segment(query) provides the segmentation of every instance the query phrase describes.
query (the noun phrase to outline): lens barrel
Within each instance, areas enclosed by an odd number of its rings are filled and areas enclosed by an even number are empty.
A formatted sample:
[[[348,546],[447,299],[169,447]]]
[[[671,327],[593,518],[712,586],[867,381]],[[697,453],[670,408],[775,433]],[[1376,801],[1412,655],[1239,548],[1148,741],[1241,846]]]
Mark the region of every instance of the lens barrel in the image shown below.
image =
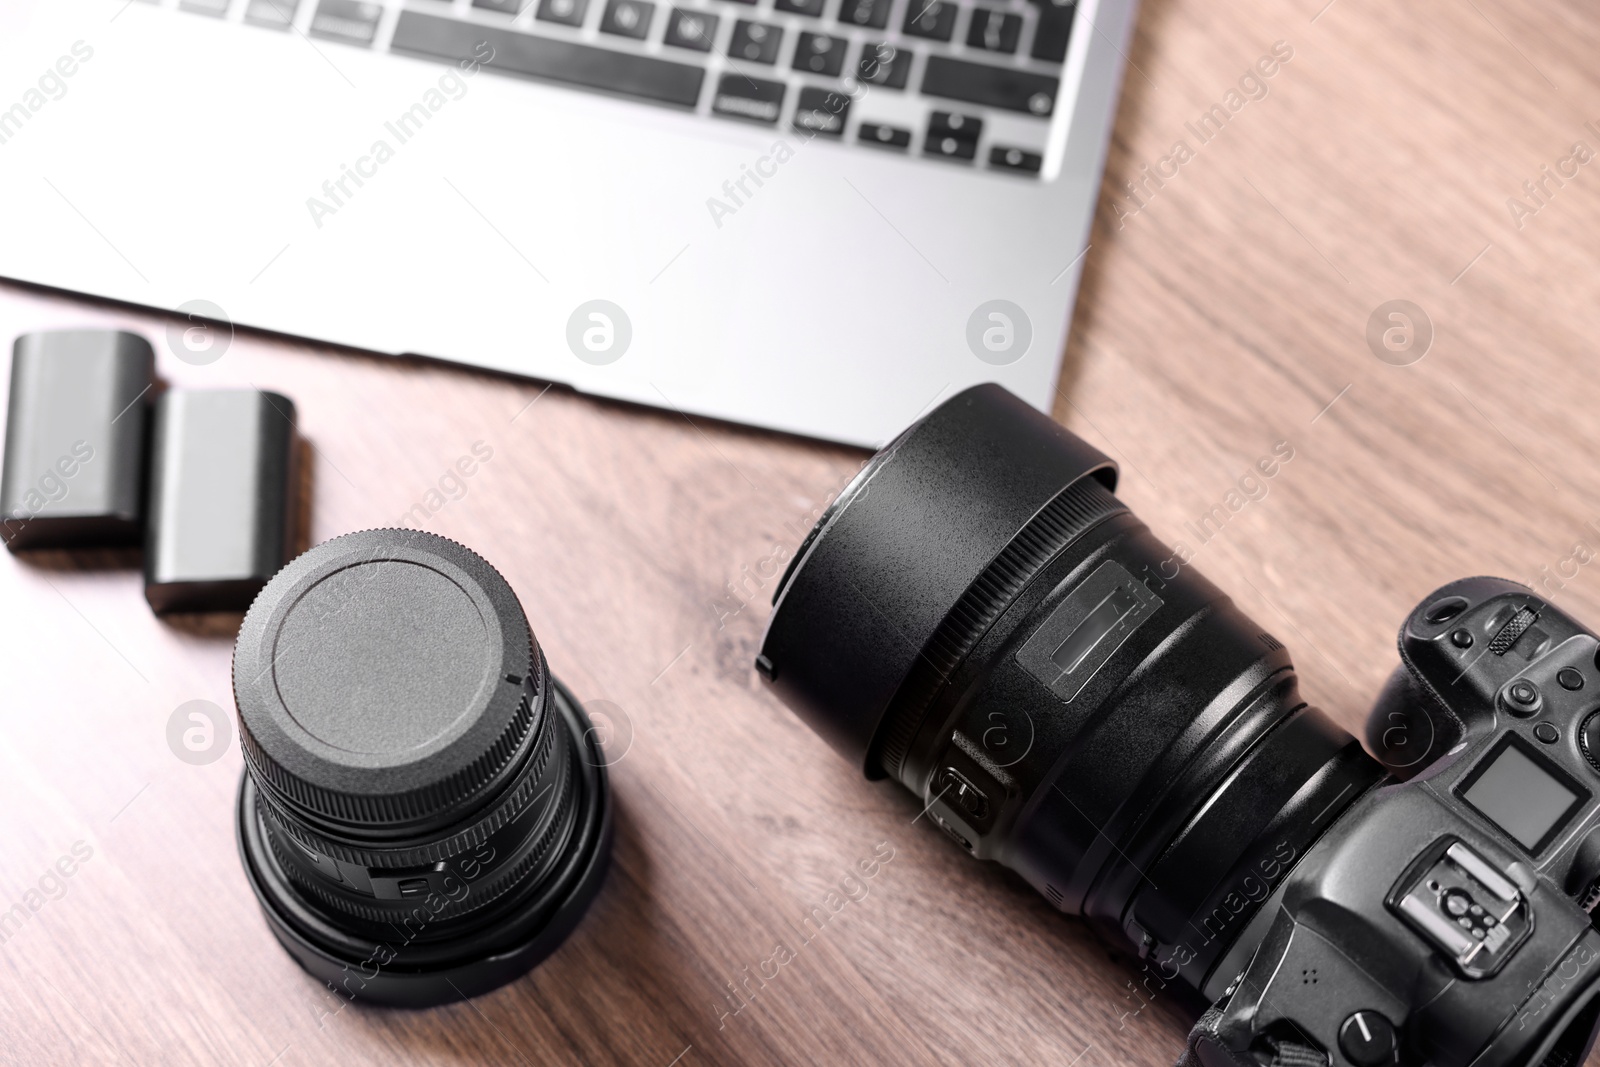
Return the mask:
[[[756,668],[781,701],[870,777],[891,776],[926,802],[932,820],[969,853],[1013,867],[1062,910],[1080,914],[1196,988],[1235,964],[1253,917],[1312,841],[1383,772],[1353,738],[1300,698],[1288,652],[1147,529],[1113,494],[1116,468],[1105,456],[997,385],[969,389],[941,405],[874,457],[817,524],[781,582]]]
[[[285,566],[257,597],[241,627],[234,655],[234,685],[245,765],[238,806],[240,844],[246,870],[276,935],[302,965],[345,995],[387,1005],[426,1006],[480,993],[519,976],[554,949],[576,923],[601,883],[610,845],[610,807],[603,758],[583,710],[551,675],[514,593],[492,565],[456,542],[415,530],[370,530],[324,542]]]

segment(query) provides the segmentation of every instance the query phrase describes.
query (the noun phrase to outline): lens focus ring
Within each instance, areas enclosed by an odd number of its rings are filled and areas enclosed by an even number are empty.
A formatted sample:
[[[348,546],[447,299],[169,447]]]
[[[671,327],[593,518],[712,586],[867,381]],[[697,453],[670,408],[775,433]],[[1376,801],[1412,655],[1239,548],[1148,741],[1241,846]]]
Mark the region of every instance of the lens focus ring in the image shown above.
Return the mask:
[[[528,805],[497,834],[491,834],[473,850],[434,864],[392,864],[367,868],[368,878],[392,873],[397,893],[384,899],[360,890],[345,879],[327,878],[327,859],[300,847],[283,833],[286,826],[267,811],[268,840],[278,860],[294,883],[330,909],[376,924],[400,922],[416,910],[417,897],[432,891],[447,902],[429,915],[432,921],[443,922],[476,912],[501,899],[527,880],[537,881],[541,867],[560,855],[555,848],[570,830],[575,778],[569,755],[546,766],[547,775],[529,775],[529,781],[537,784],[536,803]],[[408,882],[415,888],[406,893]]]
[[[265,790],[260,790],[260,801],[265,812],[302,848],[335,859],[373,867],[403,867],[450,860],[471,850],[520,816],[539,796],[543,774],[555,749],[556,731],[547,728],[540,731],[533,740],[535,747],[527,759],[531,765],[526,773],[519,773],[514,782],[481,816],[444,837],[430,837],[399,847],[368,847],[318,832]],[[540,716],[548,720],[548,712]]]

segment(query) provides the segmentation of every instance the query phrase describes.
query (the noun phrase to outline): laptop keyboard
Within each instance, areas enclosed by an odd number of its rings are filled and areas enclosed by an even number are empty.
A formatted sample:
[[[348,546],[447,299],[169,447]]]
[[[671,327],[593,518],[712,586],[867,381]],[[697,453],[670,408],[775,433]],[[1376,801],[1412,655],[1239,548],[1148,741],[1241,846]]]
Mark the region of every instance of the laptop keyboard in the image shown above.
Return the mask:
[[[873,148],[1023,175],[1037,175],[1076,13],[1076,0],[989,0],[978,4],[943,0],[687,0],[681,3],[627,0],[178,0],[182,10],[363,48],[373,48],[455,64],[476,61],[491,70],[698,112],[721,119],[783,127]]]

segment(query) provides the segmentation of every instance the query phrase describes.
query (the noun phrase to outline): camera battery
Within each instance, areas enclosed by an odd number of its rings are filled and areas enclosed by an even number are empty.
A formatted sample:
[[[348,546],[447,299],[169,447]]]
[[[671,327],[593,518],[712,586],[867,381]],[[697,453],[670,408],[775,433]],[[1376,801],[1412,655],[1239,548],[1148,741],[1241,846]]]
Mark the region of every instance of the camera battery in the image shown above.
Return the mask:
[[[295,407],[286,396],[254,390],[172,390],[155,405],[151,468],[151,487],[145,549],[145,595],[156,612],[244,610],[267,581],[286,563],[292,549],[295,489]]]
[[[99,329],[27,333],[15,341],[11,370],[3,470],[0,474],[0,534],[10,549],[137,543],[143,531],[141,506],[149,392],[154,382],[154,353],[148,342],[135,334]]]

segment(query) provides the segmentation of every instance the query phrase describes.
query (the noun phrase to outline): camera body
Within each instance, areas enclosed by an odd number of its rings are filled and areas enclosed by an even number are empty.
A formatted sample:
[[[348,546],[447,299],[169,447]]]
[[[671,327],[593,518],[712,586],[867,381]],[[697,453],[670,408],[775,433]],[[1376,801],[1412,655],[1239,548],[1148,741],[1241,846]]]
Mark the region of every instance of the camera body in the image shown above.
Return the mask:
[[[1400,633],[1401,664],[1368,721],[1368,744],[1392,773],[1350,806],[1312,846],[1253,919],[1240,941],[1259,944],[1252,958],[1192,1033],[1185,1061],[1213,1067],[1238,1063],[1326,1063],[1371,1067],[1392,1063],[1578,1066],[1590,1050],[1600,1010],[1600,937],[1588,914],[1600,894],[1600,825],[1594,821],[1600,789],[1600,674],[1596,636],[1523,586],[1497,579],[1472,578],[1445,585],[1413,612]]]

